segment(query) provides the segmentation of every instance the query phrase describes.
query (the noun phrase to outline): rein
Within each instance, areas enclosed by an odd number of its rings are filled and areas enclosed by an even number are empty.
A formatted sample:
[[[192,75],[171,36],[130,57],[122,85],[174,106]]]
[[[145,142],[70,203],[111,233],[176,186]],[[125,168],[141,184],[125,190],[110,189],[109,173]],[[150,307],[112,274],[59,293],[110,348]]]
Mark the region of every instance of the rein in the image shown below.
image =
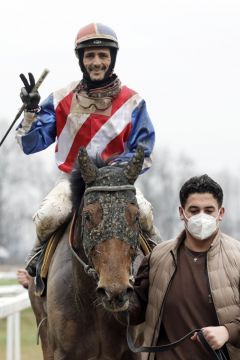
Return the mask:
[[[155,353],[167,351],[172,349],[180,345],[182,342],[196,333],[201,343],[205,348],[213,357],[213,359],[220,360],[227,360],[227,359],[224,354],[223,350],[219,349],[217,350],[213,350],[211,346],[209,344],[204,336],[202,329],[195,329],[191,331],[178,340],[171,343],[159,346],[151,346],[135,347],[132,340],[129,329],[130,325],[130,317],[128,312],[127,314],[127,342],[129,347],[132,352],[137,353],[144,352],[151,353],[149,352]]]
[[[84,262],[78,255],[76,251],[73,246],[74,232],[75,227],[77,218],[77,211],[76,211],[73,216],[70,227],[69,236],[68,241],[69,239],[69,246],[71,251],[74,256],[83,267],[84,270],[87,275],[91,276],[96,279],[97,278],[97,274],[94,268]]]

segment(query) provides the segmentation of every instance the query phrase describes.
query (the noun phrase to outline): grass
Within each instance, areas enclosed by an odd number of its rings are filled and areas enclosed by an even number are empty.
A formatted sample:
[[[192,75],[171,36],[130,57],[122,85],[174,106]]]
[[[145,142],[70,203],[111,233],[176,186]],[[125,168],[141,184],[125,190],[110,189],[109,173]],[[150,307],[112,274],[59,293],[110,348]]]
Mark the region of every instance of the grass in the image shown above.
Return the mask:
[[[5,279],[1,279],[0,281],[0,285],[5,285],[3,286],[12,285],[16,285],[17,284],[16,280],[12,279],[12,280]]]
[[[37,339],[37,327],[35,322],[35,318],[31,309],[30,308],[21,312],[21,360],[41,360],[42,358],[41,345],[36,345]],[[0,319],[0,359],[2,360],[6,358],[6,319]]]
[[[37,345],[37,328],[34,315],[31,308],[29,308],[21,312],[21,338],[20,342],[21,350],[21,360],[41,360],[44,358],[42,357],[41,344]],[[0,319],[0,360],[6,359],[6,339],[7,331],[6,333],[7,323],[6,319]],[[0,285],[12,285],[17,284],[16,280],[1,280]]]

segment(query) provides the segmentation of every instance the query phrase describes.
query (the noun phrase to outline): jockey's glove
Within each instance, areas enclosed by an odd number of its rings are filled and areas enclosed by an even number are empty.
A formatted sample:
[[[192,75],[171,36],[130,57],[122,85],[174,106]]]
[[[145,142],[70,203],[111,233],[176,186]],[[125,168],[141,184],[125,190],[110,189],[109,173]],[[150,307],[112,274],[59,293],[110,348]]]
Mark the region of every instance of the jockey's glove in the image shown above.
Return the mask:
[[[32,73],[28,73],[29,79],[30,80],[28,80],[23,73],[19,75],[25,87],[21,88],[20,96],[22,101],[26,106],[26,110],[29,111],[37,111],[39,108],[40,96],[38,91],[36,90],[33,91],[35,85],[35,81],[34,77]]]

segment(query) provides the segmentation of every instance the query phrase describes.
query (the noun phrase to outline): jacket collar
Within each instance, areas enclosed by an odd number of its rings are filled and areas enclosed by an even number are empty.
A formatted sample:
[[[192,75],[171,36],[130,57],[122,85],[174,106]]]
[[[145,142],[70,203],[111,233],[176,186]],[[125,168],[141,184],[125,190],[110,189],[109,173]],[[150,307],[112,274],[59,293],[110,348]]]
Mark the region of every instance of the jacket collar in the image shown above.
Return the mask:
[[[180,247],[184,242],[186,238],[186,230],[183,230],[177,237],[173,243],[173,248],[172,246],[171,252],[174,258],[174,259],[176,263],[177,258],[177,254]],[[220,230],[218,230],[209,248],[208,252],[208,256],[214,256],[219,250],[220,243],[222,234]]]
[[[212,242],[208,251],[208,256],[212,257],[212,256],[216,255],[219,251],[221,239],[222,238],[222,234],[220,230],[218,230],[218,231]]]
[[[175,262],[176,265],[177,263],[177,256],[178,250],[182,244],[183,244],[186,237],[186,232],[184,229],[177,237],[173,243],[173,248],[172,246],[171,252]]]

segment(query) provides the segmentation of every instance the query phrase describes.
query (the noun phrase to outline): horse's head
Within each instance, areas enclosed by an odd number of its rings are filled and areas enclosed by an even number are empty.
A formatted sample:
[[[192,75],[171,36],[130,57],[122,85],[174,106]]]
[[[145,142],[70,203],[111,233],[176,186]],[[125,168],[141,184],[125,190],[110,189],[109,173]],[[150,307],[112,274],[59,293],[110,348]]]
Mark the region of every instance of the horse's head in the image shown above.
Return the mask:
[[[85,149],[81,149],[78,156],[79,165],[81,173],[86,185],[86,189],[83,198],[81,234],[83,246],[86,255],[90,264],[94,267],[98,278],[97,293],[100,297],[105,308],[111,311],[121,311],[127,309],[128,305],[129,295],[133,291],[132,284],[132,263],[135,256],[138,244],[139,230],[139,210],[135,194],[135,190],[134,183],[141,171],[144,158],[144,153],[143,148],[138,148],[136,154],[128,163],[125,167],[106,166],[101,168],[97,168],[90,159]]]

